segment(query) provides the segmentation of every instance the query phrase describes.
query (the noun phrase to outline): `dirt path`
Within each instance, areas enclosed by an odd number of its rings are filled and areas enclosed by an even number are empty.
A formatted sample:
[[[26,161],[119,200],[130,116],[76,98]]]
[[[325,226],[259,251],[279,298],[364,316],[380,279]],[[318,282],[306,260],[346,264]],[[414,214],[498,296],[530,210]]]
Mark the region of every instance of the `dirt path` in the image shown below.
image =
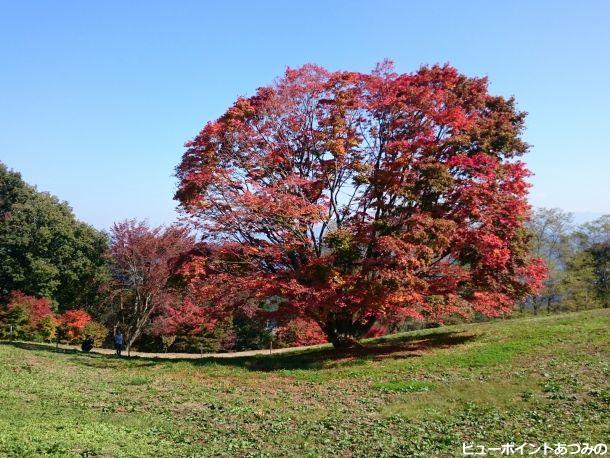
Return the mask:
[[[223,353],[152,353],[133,351],[129,354],[133,357],[155,358],[164,359],[189,359],[212,358],[236,358],[260,355],[277,354],[307,349],[322,348],[330,344],[319,344],[319,345],[273,349],[243,351],[239,352]],[[76,350],[80,351],[80,346],[72,345],[37,344],[43,346],[54,347],[67,350]],[[90,353],[109,355],[116,353],[114,350],[105,348],[93,348]],[[122,355],[127,355],[125,350]]]

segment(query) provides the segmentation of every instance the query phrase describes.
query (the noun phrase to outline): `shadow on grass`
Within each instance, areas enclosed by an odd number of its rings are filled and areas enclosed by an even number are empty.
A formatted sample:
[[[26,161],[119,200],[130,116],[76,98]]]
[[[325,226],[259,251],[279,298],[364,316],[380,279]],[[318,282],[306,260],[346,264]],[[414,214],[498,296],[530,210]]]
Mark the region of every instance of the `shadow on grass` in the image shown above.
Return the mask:
[[[161,364],[188,363],[198,367],[213,366],[227,366],[255,371],[268,372],[284,370],[313,370],[336,367],[347,367],[373,360],[416,358],[432,350],[452,347],[463,344],[476,338],[474,335],[450,331],[445,331],[422,335],[409,335],[387,339],[381,338],[364,343],[362,347],[346,350],[337,350],[331,347],[309,349],[278,354],[223,358],[204,357],[199,359],[183,358],[168,359],[134,356],[129,358],[95,353],[85,353],[77,350],[56,348],[48,345],[22,342],[1,342],[4,344],[28,350],[39,350],[74,355],[72,362],[98,368],[118,368],[127,365],[140,367]]]
[[[45,351],[54,353],[65,354],[75,354],[79,353],[88,356],[94,356],[93,354],[87,353],[82,352],[75,349],[69,349],[58,347],[52,346],[51,344],[31,342],[17,341],[2,341],[0,344],[7,345],[22,349],[29,350]]]
[[[406,336],[401,339],[393,339],[387,342],[377,341],[366,343],[361,347],[347,350],[338,350],[331,348],[313,349],[273,355],[260,355],[219,360],[221,359],[206,358],[198,360],[190,360],[197,365],[216,364],[237,366],[250,370],[268,372],[282,370],[312,370],[330,368],[339,366],[344,367],[354,366],[372,360],[416,358],[431,350],[445,348],[463,344],[475,338],[475,336],[449,331],[422,336]]]
[[[71,355],[70,361],[82,365],[99,368],[117,368],[123,366],[126,361],[130,366],[137,367],[153,366],[157,365],[160,360],[152,358],[132,358],[118,357],[114,355],[103,354],[92,352],[84,352],[77,349],[56,347],[49,344],[32,342],[16,341],[1,341],[0,345],[5,345],[26,350],[42,351],[59,354]]]

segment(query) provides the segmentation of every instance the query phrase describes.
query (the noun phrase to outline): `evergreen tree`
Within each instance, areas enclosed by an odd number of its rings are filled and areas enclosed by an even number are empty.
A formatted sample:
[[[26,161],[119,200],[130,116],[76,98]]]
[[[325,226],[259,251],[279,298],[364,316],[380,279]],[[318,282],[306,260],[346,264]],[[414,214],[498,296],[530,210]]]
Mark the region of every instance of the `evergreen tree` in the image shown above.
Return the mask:
[[[21,291],[25,294],[50,298],[62,310],[79,307],[92,308],[97,303],[99,286],[108,277],[104,256],[107,247],[107,236],[90,226],[77,220],[68,204],[47,193],[40,192],[34,187],[24,182],[19,173],[10,170],[0,162],[0,296],[6,296],[12,291]]]

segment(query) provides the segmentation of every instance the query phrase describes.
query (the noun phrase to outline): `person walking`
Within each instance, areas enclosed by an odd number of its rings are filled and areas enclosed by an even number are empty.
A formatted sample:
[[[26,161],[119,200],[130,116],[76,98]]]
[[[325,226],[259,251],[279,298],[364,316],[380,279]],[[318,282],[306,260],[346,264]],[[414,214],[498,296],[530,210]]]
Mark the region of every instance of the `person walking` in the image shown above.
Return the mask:
[[[117,356],[121,356],[121,354],[124,338],[122,332],[118,331],[120,332],[115,333],[114,338],[114,343]]]

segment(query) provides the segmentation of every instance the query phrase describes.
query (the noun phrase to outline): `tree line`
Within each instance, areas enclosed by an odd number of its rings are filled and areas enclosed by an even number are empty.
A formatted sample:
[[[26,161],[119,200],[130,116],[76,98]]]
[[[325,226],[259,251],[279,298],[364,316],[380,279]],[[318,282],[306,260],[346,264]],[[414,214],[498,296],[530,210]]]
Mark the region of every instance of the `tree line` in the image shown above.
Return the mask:
[[[162,351],[171,348],[176,351],[222,351],[267,347],[272,336],[266,321],[240,315],[226,320],[216,330],[198,329],[195,333],[190,322],[195,318],[186,314],[176,316],[175,309],[185,310],[183,289],[174,271],[175,261],[195,246],[195,239],[185,227],[174,225],[167,227],[150,227],[146,222],[131,220],[118,222],[106,233],[77,220],[68,204],[26,183],[19,174],[0,163],[0,338],[69,343],[80,343],[87,334],[93,336],[97,345],[110,344],[112,333],[120,331],[125,334],[127,347],[131,348],[136,342],[141,350]],[[279,330],[275,344],[284,346],[321,342],[322,335],[297,322]]]
[[[337,348],[356,346],[361,337],[381,334],[420,322],[431,326],[454,321],[506,316],[516,309],[550,312],[608,306],[609,216],[575,227],[569,214],[553,208],[531,211],[527,201],[529,172],[520,158],[530,149],[521,137],[527,115],[517,109],[515,100],[489,94],[487,79],[467,77],[448,65],[425,66],[412,73],[397,74],[390,62],[382,62],[370,73],[330,71],[312,64],[291,70],[250,97],[241,97],[218,119],[207,123],[187,148],[175,172],[179,182],[175,197],[188,226],[150,227],[147,223],[133,220],[118,222],[106,234],[76,220],[69,206],[25,183],[18,174],[0,165],[0,331],[4,337],[75,340],[95,331],[100,342],[119,330],[125,334],[128,348],[206,351],[259,348],[274,340],[282,346],[330,341]]]
[[[132,220],[115,224],[107,234],[77,220],[66,203],[25,183],[18,174],[0,164],[0,283],[1,287],[0,336],[6,338],[77,343],[86,335],[92,335],[98,344],[105,343],[113,331],[120,330],[126,334],[129,347],[138,342],[141,349],[153,351],[226,351],[267,347],[273,336],[266,320],[239,314],[216,327],[205,327],[196,306],[184,297],[184,279],[174,273],[180,259],[196,249],[195,237],[184,227],[151,228],[146,223]],[[528,224],[531,251],[545,260],[549,272],[542,289],[519,304],[521,310],[550,313],[610,306],[610,214],[580,225],[574,224],[572,215],[559,209],[538,208],[534,210]],[[281,328],[276,344],[285,346],[325,342],[323,334],[310,322],[294,319],[290,325]],[[415,326],[411,319],[400,324],[380,324],[371,331],[371,336]]]
[[[556,208],[538,208],[533,213],[529,225],[532,237],[532,249],[536,254],[544,259],[548,268],[548,274],[542,290],[522,304],[522,308],[530,308],[536,313],[543,311],[550,312],[568,311],[601,307],[610,308],[610,215],[604,215],[592,221],[579,225],[575,224],[572,214]]]

